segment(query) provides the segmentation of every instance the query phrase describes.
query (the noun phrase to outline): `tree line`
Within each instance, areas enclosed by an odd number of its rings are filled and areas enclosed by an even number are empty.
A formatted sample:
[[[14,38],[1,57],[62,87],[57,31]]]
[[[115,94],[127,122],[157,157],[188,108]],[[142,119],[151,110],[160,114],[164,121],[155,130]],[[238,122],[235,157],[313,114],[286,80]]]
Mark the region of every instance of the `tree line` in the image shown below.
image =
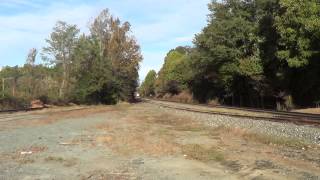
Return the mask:
[[[138,76],[139,64],[142,60],[140,48],[130,30],[130,24],[127,22],[122,23],[118,18],[111,15],[106,8],[93,21],[90,26],[90,31],[88,34],[80,33],[80,29],[76,25],[68,24],[62,21],[58,21],[46,42],[46,46],[41,50],[31,49],[27,57],[26,62],[23,67],[4,67],[0,72],[0,79],[4,80],[1,99],[11,99],[16,98],[28,101],[34,99],[40,99],[46,103],[65,103],[69,102],[80,103],[98,103],[113,104],[119,101],[133,101],[135,92],[138,85]],[[35,59],[39,53],[43,61],[39,64],[35,63]]]
[[[163,66],[159,72],[150,71],[140,88],[140,93],[145,96],[152,96],[163,97],[167,95],[173,96],[183,92],[188,92],[196,101],[204,103],[215,99],[223,104],[267,108],[276,108],[280,110],[287,110],[296,107],[314,106],[320,104],[320,4],[318,0],[226,0],[222,1],[213,1],[208,5],[210,12],[207,25],[200,33],[195,36],[192,47],[178,47],[170,51],[167,55]]]

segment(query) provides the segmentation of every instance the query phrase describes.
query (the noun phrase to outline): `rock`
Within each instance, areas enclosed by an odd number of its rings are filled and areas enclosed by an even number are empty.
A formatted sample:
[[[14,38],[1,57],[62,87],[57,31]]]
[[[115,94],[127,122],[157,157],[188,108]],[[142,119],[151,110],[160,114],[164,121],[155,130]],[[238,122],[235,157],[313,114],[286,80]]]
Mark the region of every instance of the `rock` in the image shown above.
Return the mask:
[[[22,155],[29,155],[33,153],[32,151],[23,151],[19,153]]]

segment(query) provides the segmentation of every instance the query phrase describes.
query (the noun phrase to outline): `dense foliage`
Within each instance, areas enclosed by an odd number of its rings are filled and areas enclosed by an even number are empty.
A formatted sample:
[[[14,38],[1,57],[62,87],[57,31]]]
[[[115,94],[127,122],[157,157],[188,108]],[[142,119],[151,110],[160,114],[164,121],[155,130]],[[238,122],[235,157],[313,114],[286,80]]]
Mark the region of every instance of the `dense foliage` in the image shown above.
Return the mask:
[[[154,96],[155,94],[155,81],[157,77],[156,71],[152,70],[148,72],[144,81],[141,85],[139,89],[139,93],[143,96],[149,97],[150,96]]]
[[[156,93],[162,97],[165,93],[176,94],[180,93],[182,90],[186,89],[186,78],[187,78],[185,70],[186,70],[186,64],[185,63],[188,57],[190,50],[190,48],[186,47],[178,47],[175,49],[170,51],[165,58],[164,64],[159,73],[159,75],[156,81],[155,82],[156,89]]]
[[[89,34],[81,34],[76,25],[70,25],[65,22],[58,21],[48,39],[46,40],[47,46],[42,49],[41,54],[45,63],[41,64],[35,64],[35,60],[38,52],[36,49],[31,49],[27,57],[26,64],[22,67],[4,67],[0,72],[0,79],[4,80],[2,98],[11,97],[20,98],[25,100],[40,99],[46,103],[64,103],[68,102],[83,103],[100,103],[113,104],[119,101],[133,101],[135,92],[138,85],[138,76],[139,64],[142,59],[140,48],[135,39],[130,32],[130,24],[127,22],[121,23],[121,21],[109,14],[108,10],[103,10],[97,18],[91,24]]]
[[[155,82],[157,95],[169,94],[174,95],[184,89],[190,91],[193,97],[200,102],[207,102],[213,99],[218,99],[221,103],[233,105],[269,108],[288,109],[298,106],[311,106],[319,103],[320,99],[320,12],[320,4],[318,0],[226,0],[222,1],[212,1],[209,5],[208,25],[194,38],[194,48],[188,48],[187,53],[176,49],[169,52]]]

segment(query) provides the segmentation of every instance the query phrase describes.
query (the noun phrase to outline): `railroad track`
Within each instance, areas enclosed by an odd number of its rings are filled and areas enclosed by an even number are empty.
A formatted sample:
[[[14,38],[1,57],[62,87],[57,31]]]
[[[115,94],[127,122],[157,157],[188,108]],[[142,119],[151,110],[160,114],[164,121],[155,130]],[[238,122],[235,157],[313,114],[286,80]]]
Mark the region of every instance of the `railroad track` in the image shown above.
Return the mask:
[[[232,117],[247,118],[258,120],[264,120],[278,122],[287,122],[296,124],[301,125],[310,125],[320,127],[320,115],[314,114],[301,113],[293,112],[281,112],[277,111],[267,110],[248,108],[242,108],[222,106],[214,106],[199,104],[193,104],[173,102],[172,101],[158,100],[143,99],[143,101],[149,103],[161,106],[162,107],[173,109],[186,111],[207,114],[211,114],[228,116]],[[256,115],[248,115],[244,113],[220,112],[222,111],[213,110],[214,108],[223,109],[239,110],[245,112],[253,112],[258,114]],[[259,115],[259,113],[263,113],[263,115]],[[188,104],[188,107],[184,106]]]

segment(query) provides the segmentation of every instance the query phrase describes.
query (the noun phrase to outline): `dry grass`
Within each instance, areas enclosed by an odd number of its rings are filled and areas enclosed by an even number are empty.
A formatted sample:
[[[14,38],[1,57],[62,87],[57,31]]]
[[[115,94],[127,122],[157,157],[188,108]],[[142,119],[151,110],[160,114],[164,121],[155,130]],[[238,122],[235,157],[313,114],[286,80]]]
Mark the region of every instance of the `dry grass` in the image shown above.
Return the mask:
[[[101,130],[110,131],[114,128],[109,124],[107,123],[102,123],[104,124],[100,124],[96,125],[96,128]]]
[[[208,128],[203,126],[201,126],[197,124],[190,124],[192,125],[177,126],[173,127],[174,130],[179,131],[184,131],[199,132],[208,130]]]
[[[151,155],[155,156],[159,156],[173,154],[178,151],[177,145],[173,143],[168,139],[164,137],[166,135],[162,135],[163,137],[156,140],[151,138],[153,133],[150,131],[140,131],[131,129],[129,132],[123,133],[120,132],[109,136],[101,136],[96,138],[97,143],[104,143],[115,152],[124,155],[129,155],[133,153],[139,153]]]
[[[33,163],[36,161],[33,159],[33,155],[46,151],[49,148],[45,146],[39,146],[33,145],[35,146],[30,146],[30,147],[17,150],[15,152],[7,153],[1,153],[0,156],[0,162],[10,161],[14,161],[20,164],[28,164]],[[21,154],[21,152],[30,152],[31,150],[32,154],[24,155]]]
[[[152,142],[148,140],[143,136],[137,135],[129,137],[115,137],[117,136],[109,137],[98,137],[97,140],[98,141],[105,143],[114,151],[123,155],[129,155],[133,153],[140,153],[152,155],[157,156],[166,155],[174,153],[177,151],[177,148],[172,144],[160,139],[160,140],[156,142]]]
[[[194,100],[190,92],[184,91],[180,93],[181,94],[175,95],[170,97],[169,100],[176,101],[176,102],[189,103],[193,103],[194,101]]]
[[[110,122],[99,125],[95,127],[108,133],[108,135],[100,136],[95,139],[97,143],[104,144],[113,150],[113,151],[123,155],[129,155],[135,153],[141,154],[146,154],[154,156],[170,155],[176,153],[179,149],[177,144],[172,141],[174,135],[170,133],[166,129],[159,127],[151,127],[150,122],[156,119],[148,117],[141,117],[144,115],[139,115],[139,117],[127,117],[120,122],[122,123],[112,123]],[[163,122],[166,124],[169,122]]]
[[[43,152],[49,149],[48,148],[47,146],[38,146],[35,145],[31,146],[32,147],[22,149],[21,151],[31,151],[33,153],[38,153]]]
[[[97,106],[97,107],[86,109],[77,110],[67,111],[56,112],[51,114],[51,113],[48,114],[49,118],[40,121],[40,123],[49,124],[61,119],[67,119],[76,118],[80,118],[78,117],[84,118],[90,115],[95,114],[103,113],[113,111],[119,110],[117,108],[109,106]]]
[[[199,123],[192,120],[186,117],[177,117],[167,114],[166,114],[159,116],[155,116],[147,117],[145,121],[147,123],[152,124],[150,125],[156,124],[168,126],[171,126],[171,129],[182,131],[197,131],[204,130],[204,126]],[[145,117],[139,117],[139,119],[143,119]]]
[[[20,164],[30,164],[35,163],[35,160],[30,158],[21,158],[23,159],[19,159],[18,162]]]
[[[216,161],[221,162],[225,161],[225,158],[222,152],[218,151],[218,149],[217,147],[213,147],[207,148],[201,146],[197,144],[187,144],[189,145],[184,145],[182,148],[182,153],[186,155],[187,155],[188,158],[205,162],[212,161]]]
[[[46,160],[44,161],[49,162],[60,162],[60,163],[64,162],[64,159],[62,157],[58,157],[50,156],[44,159]]]
[[[214,128],[209,132],[209,135],[214,136],[218,136],[223,134],[227,134],[231,135],[235,137],[240,137],[246,140],[269,145],[277,145],[289,147],[299,148],[308,147],[307,143],[303,141],[298,139],[281,137],[268,135],[264,134],[249,132],[250,131],[244,129],[227,127],[223,126],[218,126],[220,127]]]
[[[224,134],[228,134],[238,137],[242,137],[244,134],[249,133],[245,130],[240,128],[235,128],[224,126],[220,126],[213,128],[209,129],[209,135],[214,136],[222,135]]]
[[[268,135],[253,133],[245,133],[243,136],[244,139],[270,145],[277,145],[289,147],[298,148],[300,149],[308,146],[307,143],[303,142],[302,140],[291,138],[279,137]]]
[[[70,107],[61,107],[50,109],[46,109],[42,111],[37,111],[28,113],[26,114],[39,116],[42,118],[30,119],[26,120],[24,119],[20,119],[15,121],[1,122],[0,131],[5,131],[15,129],[19,127],[27,127],[40,126],[50,124],[52,124],[61,120],[76,118],[84,118],[88,116],[97,114],[101,113],[116,112],[121,111],[131,106],[130,104],[123,104],[125,103],[113,106],[108,106],[102,105],[89,107],[80,109],[78,108],[70,109]]]

